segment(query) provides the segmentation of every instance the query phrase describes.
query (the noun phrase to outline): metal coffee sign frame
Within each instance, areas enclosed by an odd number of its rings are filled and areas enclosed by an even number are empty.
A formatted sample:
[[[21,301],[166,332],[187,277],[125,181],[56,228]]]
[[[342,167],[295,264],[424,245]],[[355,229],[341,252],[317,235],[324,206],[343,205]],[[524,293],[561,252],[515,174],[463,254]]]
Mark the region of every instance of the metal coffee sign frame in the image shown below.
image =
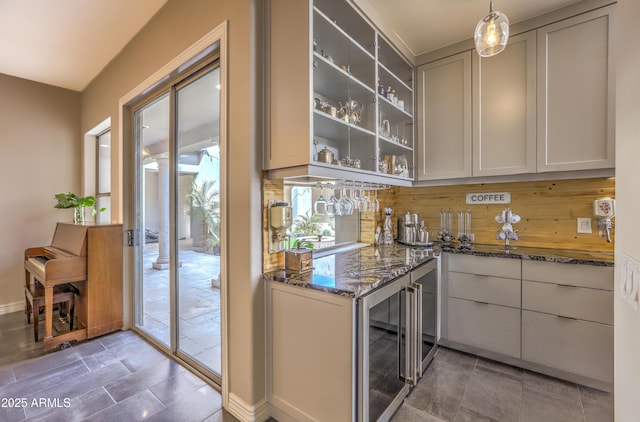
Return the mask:
[[[484,192],[482,193],[466,193],[466,204],[511,204],[511,192]]]

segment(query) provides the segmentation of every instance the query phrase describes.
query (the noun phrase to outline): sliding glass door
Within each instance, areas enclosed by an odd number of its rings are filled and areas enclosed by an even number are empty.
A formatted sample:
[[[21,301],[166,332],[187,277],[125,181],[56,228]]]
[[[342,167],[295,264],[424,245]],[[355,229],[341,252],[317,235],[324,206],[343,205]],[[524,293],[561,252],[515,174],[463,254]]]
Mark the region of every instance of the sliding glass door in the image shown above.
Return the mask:
[[[220,72],[217,61],[197,67],[183,77],[177,78],[140,101],[133,109],[136,166],[135,198],[136,230],[139,240],[135,246],[136,267],[134,312],[136,327],[166,351],[186,361],[216,381],[220,382],[221,372],[220,251],[224,240],[220,235],[221,201],[221,155],[219,137],[220,99]]]

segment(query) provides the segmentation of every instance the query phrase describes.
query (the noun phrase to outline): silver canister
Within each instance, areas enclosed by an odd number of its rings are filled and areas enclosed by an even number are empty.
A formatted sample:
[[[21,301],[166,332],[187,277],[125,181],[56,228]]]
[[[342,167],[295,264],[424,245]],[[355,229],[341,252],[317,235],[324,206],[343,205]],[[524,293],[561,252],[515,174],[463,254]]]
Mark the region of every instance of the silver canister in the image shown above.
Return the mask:
[[[409,212],[399,218],[398,223],[398,242],[410,245],[416,244],[418,241],[418,214]]]

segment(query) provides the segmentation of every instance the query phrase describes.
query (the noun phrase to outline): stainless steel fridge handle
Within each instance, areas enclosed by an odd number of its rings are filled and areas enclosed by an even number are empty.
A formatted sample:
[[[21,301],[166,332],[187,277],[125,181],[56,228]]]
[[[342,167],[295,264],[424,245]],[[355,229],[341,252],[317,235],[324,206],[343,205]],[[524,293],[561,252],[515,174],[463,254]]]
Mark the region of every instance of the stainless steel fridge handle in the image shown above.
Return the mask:
[[[405,360],[406,384],[415,385],[417,381],[416,357],[415,354],[417,348],[416,343],[416,331],[417,323],[416,314],[417,296],[415,286],[411,285],[411,286],[406,287],[407,296],[406,305],[406,322],[407,320],[405,335]]]
[[[415,292],[416,302],[415,300],[416,305],[414,315],[416,323],[416,330],[414,331],[415,345],[414,349],[415,353],[415,376],[416,382],[422,375],[422,367],[423,325],[423,286],[419,283],[415,283],[416,293]]]

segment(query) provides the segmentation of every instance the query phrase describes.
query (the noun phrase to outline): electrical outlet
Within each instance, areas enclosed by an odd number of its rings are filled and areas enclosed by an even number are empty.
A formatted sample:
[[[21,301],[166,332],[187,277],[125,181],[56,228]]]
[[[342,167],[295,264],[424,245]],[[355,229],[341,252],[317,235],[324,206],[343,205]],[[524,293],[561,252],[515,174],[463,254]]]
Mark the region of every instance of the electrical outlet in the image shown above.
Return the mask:
[[[584,233],[588,234],[592,233],[591,220],[591,218],[577,218],[577,233]]]

